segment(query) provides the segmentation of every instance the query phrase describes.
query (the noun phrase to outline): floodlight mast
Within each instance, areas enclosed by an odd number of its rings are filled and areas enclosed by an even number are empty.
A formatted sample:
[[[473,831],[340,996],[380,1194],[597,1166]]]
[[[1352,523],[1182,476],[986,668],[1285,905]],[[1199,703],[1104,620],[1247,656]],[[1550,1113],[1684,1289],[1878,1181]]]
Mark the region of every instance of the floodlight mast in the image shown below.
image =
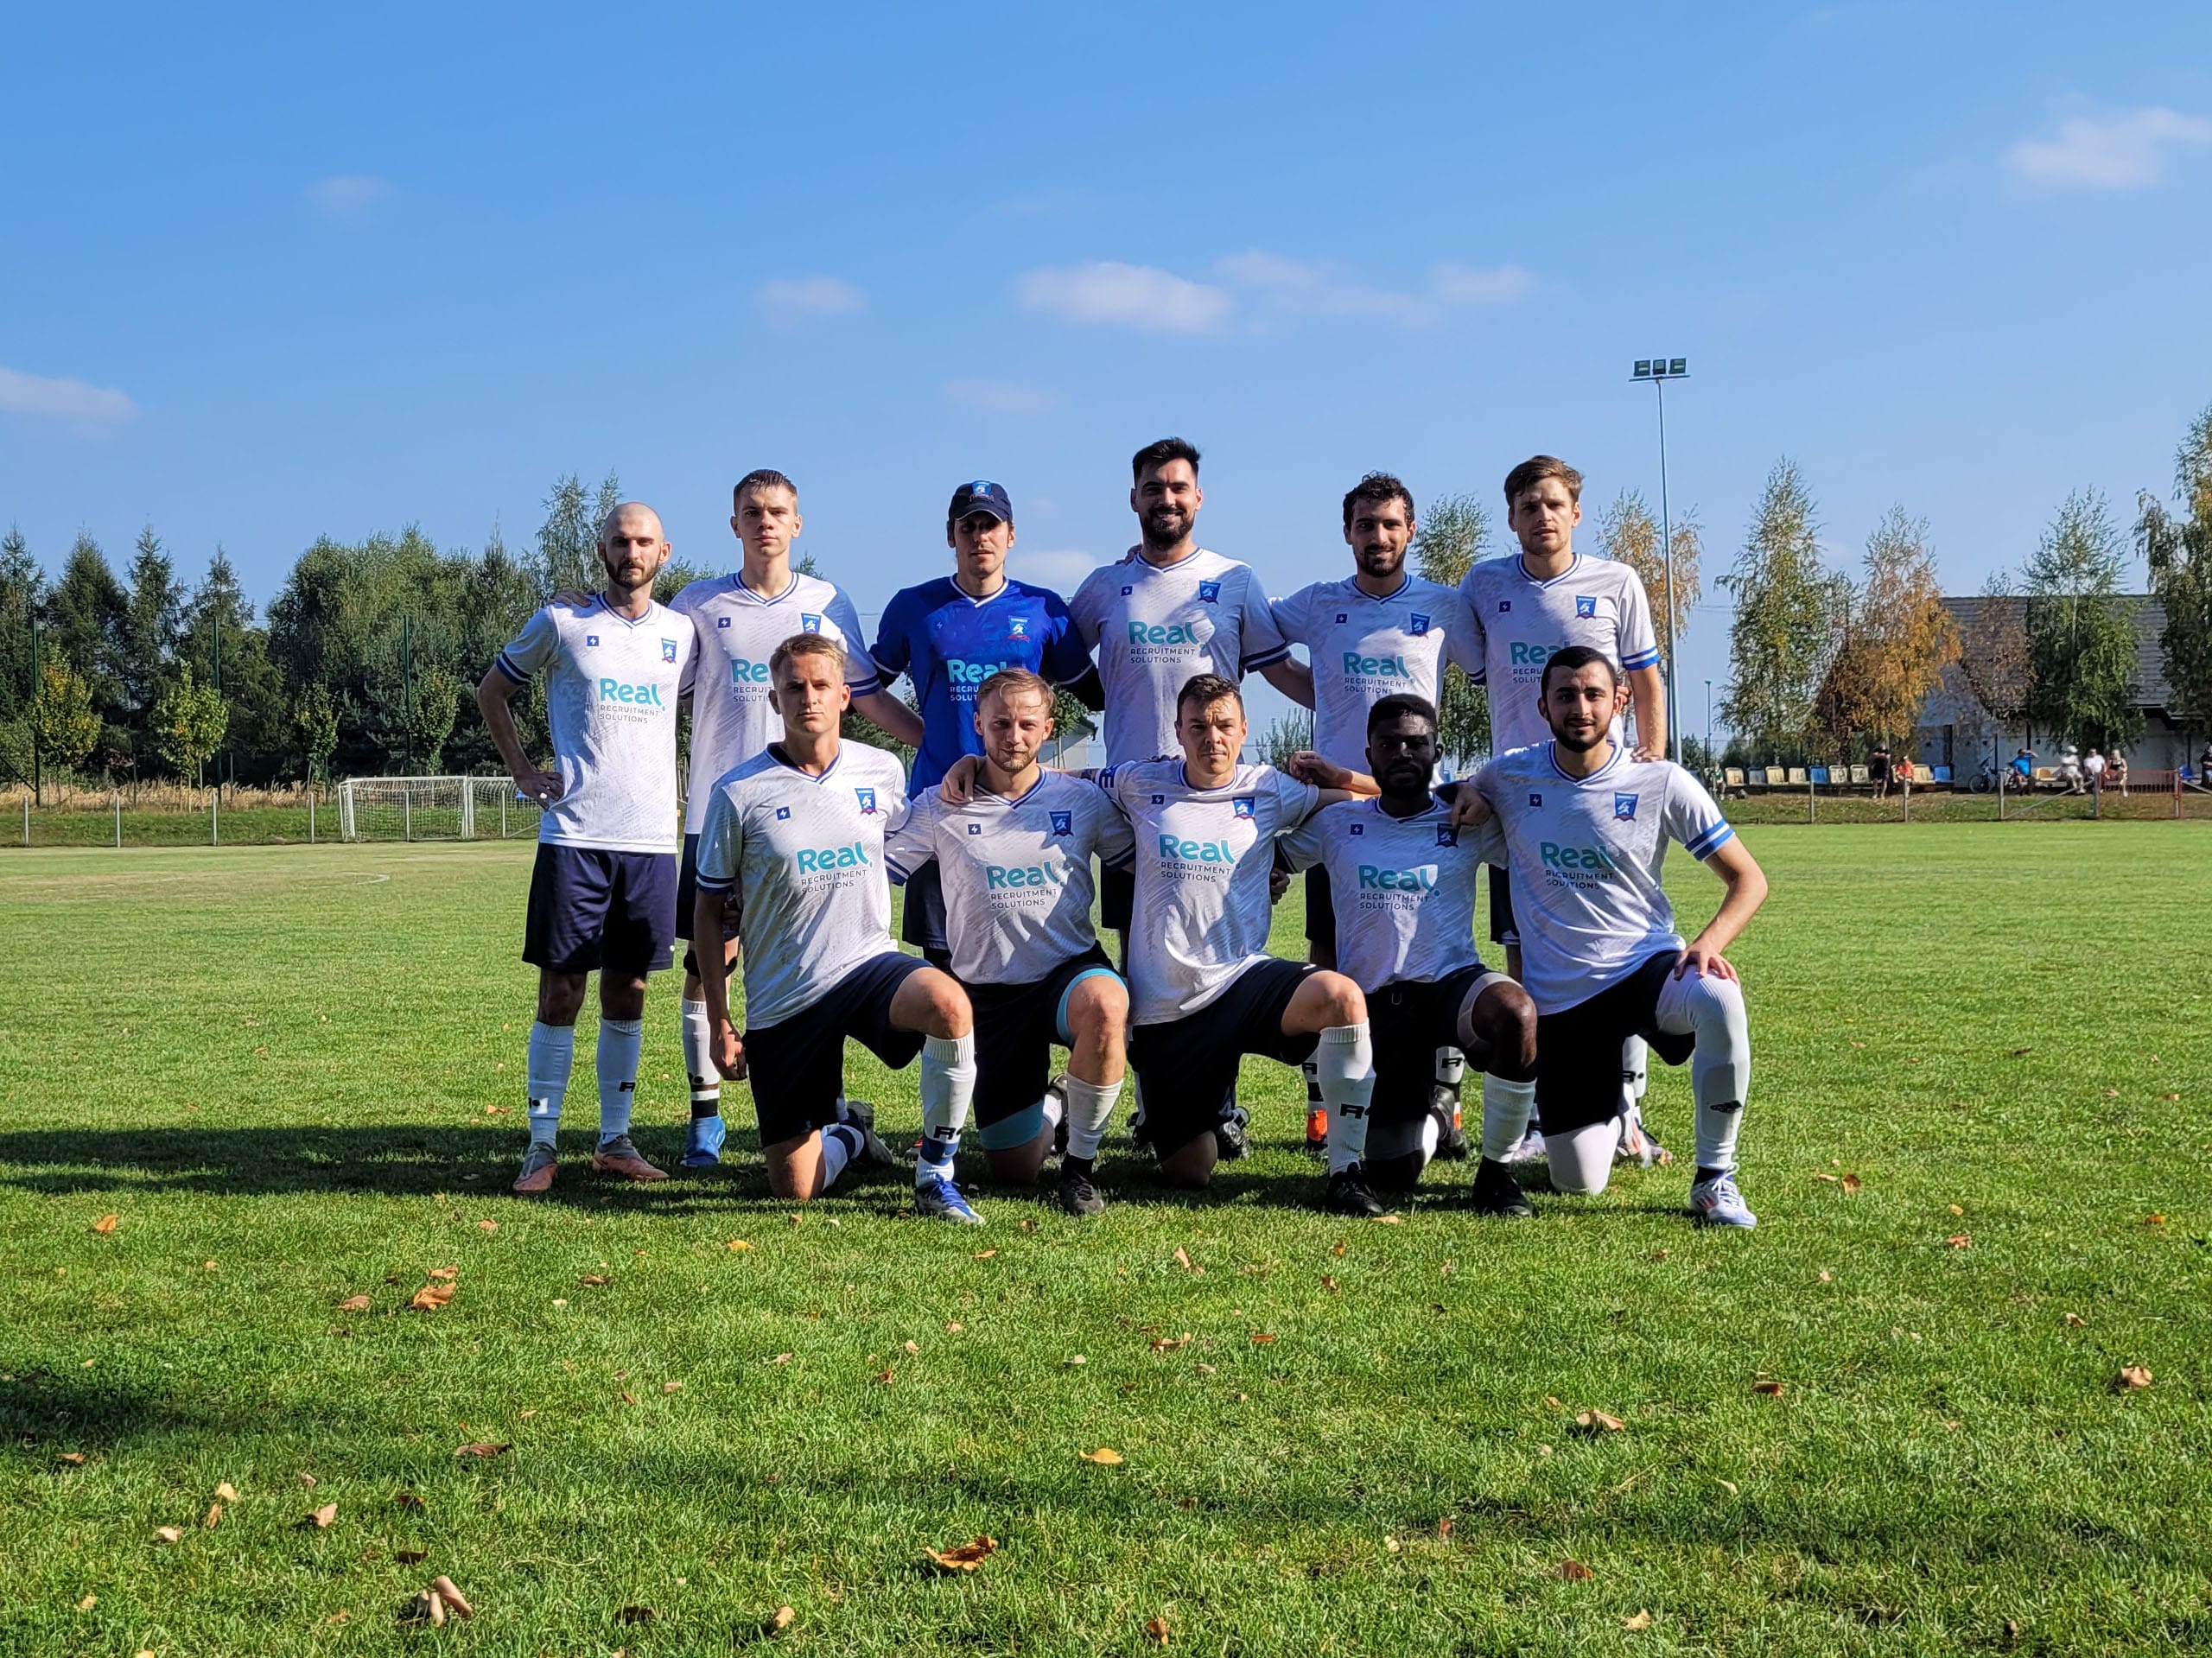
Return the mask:
[[[1662,521],[1662,546],[1665,579],[1664,610],[1662,620],[1665,655],[1664,681],[1667,722],[1674,760],[1681,763],[1682,746],[1675,685],[1675,643],[1674,636],[1675,591],[1666,454],[1663,388],[1666,380],[1688,378],[1686,358],[1660,358],[1636,360],[1631,380],[1653,384],[1657,399]]]

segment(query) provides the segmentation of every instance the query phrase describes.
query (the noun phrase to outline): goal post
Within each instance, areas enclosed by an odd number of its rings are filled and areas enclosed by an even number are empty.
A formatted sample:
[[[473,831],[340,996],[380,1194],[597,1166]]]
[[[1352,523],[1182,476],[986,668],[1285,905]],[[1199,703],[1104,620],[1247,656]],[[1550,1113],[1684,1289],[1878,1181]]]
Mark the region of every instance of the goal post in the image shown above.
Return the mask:
[[[536,804],[516,800],[511,781],[503,776],[349,778],[339,786],[340,829],[344,841],[529,838],[535,836],[541,812]]]

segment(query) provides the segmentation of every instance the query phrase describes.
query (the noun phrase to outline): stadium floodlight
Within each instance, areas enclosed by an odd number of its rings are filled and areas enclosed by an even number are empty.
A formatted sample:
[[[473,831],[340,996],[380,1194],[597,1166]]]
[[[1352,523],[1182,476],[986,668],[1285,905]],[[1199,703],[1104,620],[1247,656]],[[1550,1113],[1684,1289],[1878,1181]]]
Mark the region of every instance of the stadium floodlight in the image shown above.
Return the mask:
[[[1665,381],[1688,377],[1685,358],[1655,357],[1634,361],[1632,381],[1651,383],[1657,396],[1662,502],[1662,547],[1665,575],[1665,601],[1662,620],[1666,664],[1665,694],[1668,725],[1673,759],[1680,765],[1683,753],[1675,684],[1675,644],[1674,635],[1675,589],[1667,473],[1663,389]]]

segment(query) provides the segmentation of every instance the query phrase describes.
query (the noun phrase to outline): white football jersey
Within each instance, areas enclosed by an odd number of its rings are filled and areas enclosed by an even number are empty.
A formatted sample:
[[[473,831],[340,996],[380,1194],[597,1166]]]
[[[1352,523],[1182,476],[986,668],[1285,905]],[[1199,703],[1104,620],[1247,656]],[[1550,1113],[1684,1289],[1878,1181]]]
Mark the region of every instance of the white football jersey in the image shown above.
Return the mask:
[[[818,576],[795,572],[782,593],[766,598],[746,588],[741,572],[693,581],[677,594],[671,607],[693,619],[699,641],[697,668],[690,685],[692,719],[686,834],[702,832],[711,782],[784,736],[784,725],[772,701],[768,662],[778,645],[801,632],[820,633],[840,642],[845,652],[847,684],[856,697],[881,688],[856,612],[843,591]]]
[[[1180,753],[1175,730],[1177,697],[1192,676],[1210,672],[1237,683],[1246,673],[1282,659],[1288,652],[1258,579],[1248,566],[1203,548],[1167,566],[1154,566],[1137,556],[1090,572],[1068,606],[1084,648],[1094,650],[1106,699],[1103,735],[1109,765]]]
[[[498,670],[518,685],[543,671],[554,762],[563,791],[543,812],[537,835],[543,842],[622,852],[671,853],[680,849],[677,790],[677,709],[681,689],[694,661],[695,635],[690,619],[655,602],[636,620],[620,616],[596,595],[579,606],[550,605],[537,612],[495,660]]]
[[[1135,1024],[1164,1023],[1185,1017],[1216,998],[1247,968],[1265,958],[1272,919],[1268,887],[1274,841],[1310,817],[1319,804],[1319,791],[1266,765],[1239,765],[1228,785],[1202,791],[1187,783],[1182,759],[1137,762],[1106,769],[1097,781],[1128,818],[1135,831],[1135,905],[1128,961]]]
[[[1274,619],[1285,641],[1306,646],[1315,688],[1314,748],[1327,759],[1353,771],[1366,772],[1366,721],[1371,707],[1387,695],[1413,694],[1437,704],[1446,657],[1479,681],[1484,668],[1482,638],[1473,627],[1465,600],[1451,588],[1408,575],[1395,592],[1382,599],[1369,594],[1351,579],[1313,584],[1273,605]]]
[[[1496,819],[1478,827],[1453,828],[1449,808],[1431,796],[1425,810],[1404,818],[1392,816],[1373,798],[1338,803],[1318,812],[1283,840],[1283,851],[1296,869],[1321,865],[1328,871],[1335,922],[1337,968],[1370,994],[1392,981],[1433,981],[1480,962],[1472,929],[1483,865],[1504,862],[1504,843]]]
[[[1502,823],[1511,873],[1514,913],[1524,962],[1523,981],[1540,1013],[1555,1013],[1595,996],[1656,952],[1683,948],[1661,879],[1667,846],[1674,841],[1701,861],[1732,838],[1734,832],[1709,794],[1688,772],[1669,761],[1637,761],[1618,744],[1606,764],[1586,778],[1573,778],[1559,769],[1549,742],[1503,754],[1479,771],[1474,781]]]
[[[712,787],[697,855],[697,884],[702,892],[737,892],[744,939],[745,1021],[748,1028],[773,1026],[804,1010],[860,964],[891,950],[889,883],[883,851],[887,831],[906,806],[905,769],[894,754],[847,740],[827,772],[812,777],[766,751],[725,774]]]
[[[955,975],[970,985],[1038,982],[1061,963],[1094,948],[1092,858],[1122,868],[1129,865],[1134,841],[1128,823],[1099,789],[1079,777],[1046,770],[1027,792],[1013,800],[979,791],[965,806],[946,806],[932,788],[916,799],[886,844],[891,879],[900,883],[933,858],[939,867]]]
[[[1475,563],[1459,587],[1482,648],[1491,715],[1495,755],[1549,740],[1551,734],[1540,709],[1542,667],[1552,653],[1573,645],[1600,650],[1624,672],[1656,664],[1660,658],[1647,596],[1635,570],[1621,562],[1576,554],[1567,571],[1546,582],[1532,579],[1517,553]],[[1616,721],[1612,735],[1621,740],[1622,722]]]

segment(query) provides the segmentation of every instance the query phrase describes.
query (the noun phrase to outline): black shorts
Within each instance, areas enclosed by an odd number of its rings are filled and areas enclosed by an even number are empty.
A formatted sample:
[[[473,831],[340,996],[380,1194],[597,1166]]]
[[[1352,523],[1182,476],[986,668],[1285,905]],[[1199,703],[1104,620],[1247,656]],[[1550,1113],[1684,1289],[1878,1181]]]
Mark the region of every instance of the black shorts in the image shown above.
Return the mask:
[[[1428,1108],[1434,1080],[1436,1049],[1462,1046],[1458,1027],[1459,1011],[1472,989],[1485,978],[1510,982],[1478,962],[1433,981],[1396,981],[1381,986],[1367,998],[1376,1074],[1370,1122],[1416,1121]]]
[[[904,942],[927,950],[946,952],[950,949],[946,929],[946,914],[939,865],[933,858],[912,872],[904,886],[900,937]]]
[[[1110,931],[1127,931],[1132,924],[1135,886],[1134,870],[1106,866],[1102,862],[1099,873],[1099,886],[1102,925]]]
[[[543,969],[561,974],[584,974],[594,970],[629,975],[668,968],[673,934],[677,859],[674,854],[620,852],[540,842],[529,893],[524,961]]]
[[[1688,1059],[1695,1044],[1693,1035],[1660,1032],[1656,1022],[1657,1000],[1680,956],[1671,950],[1653,956],[1612,985],[1570,1008],[1539,1016],[1536,1097],[1539,1126],[1543,1133],[1567,1132],[1611,1120],[1618,1112],[1623,1083],[1622,1045],[1631,1036],[1642,1037],[1665,1063],[1676,1066]]]
[[[1072,1045],[1065,1015],[1068,995],[1080,981],[1098,974],[1118,978],[1103,951],[1095,949],[1062,962],[1033,982],[963,985],[973,1007],[976,1072],[971,1113],[980,1133],[1011,1119],[1039,1102],[1050,1079],[1050,1047]]]
[[[1490,936],[1493,943],[1517,947],[1519,942],[1513,910],[1510,869],[1492,864],[1489,868]]]
[[[1143,1092],[1144,1120],[1158,1154],[1169,1156],[1217,1126],[1223,1102],[1236,1083],[1240,1058],[1247,1053],[1262,1055],[1294,1066],[1301,1064],[1318,1047],[1318,1033],[1288,1036],[1281,1029],[1282,1016],[1307,975],[1318,970],[1313,964],[1267,958],[1247,968],[1221,993],[1198,1010],[1178,1020],[1133,1026],[1128,1043],[1128,1059]]]
[[[1337,933],[1330,878],[1326,867],[1316,865],[1306,871],[1305,885],[1305,935],[1310,944],[1325,950],[1333,961]]]
[[[908,1065],[923,1051],[924,1034],[893,1028],[889,1018],[892,1001],[906,979],[927,966],[916,957],[888,951],[857,966],[810,1006],[772,1026],[746,1031],[743,1039],[752,1091],[763,1147],[801,1138],[836,1121],[836,1102],[842,1092],[844,1044],[848,1037],[860,1041],[894,1070]]]

